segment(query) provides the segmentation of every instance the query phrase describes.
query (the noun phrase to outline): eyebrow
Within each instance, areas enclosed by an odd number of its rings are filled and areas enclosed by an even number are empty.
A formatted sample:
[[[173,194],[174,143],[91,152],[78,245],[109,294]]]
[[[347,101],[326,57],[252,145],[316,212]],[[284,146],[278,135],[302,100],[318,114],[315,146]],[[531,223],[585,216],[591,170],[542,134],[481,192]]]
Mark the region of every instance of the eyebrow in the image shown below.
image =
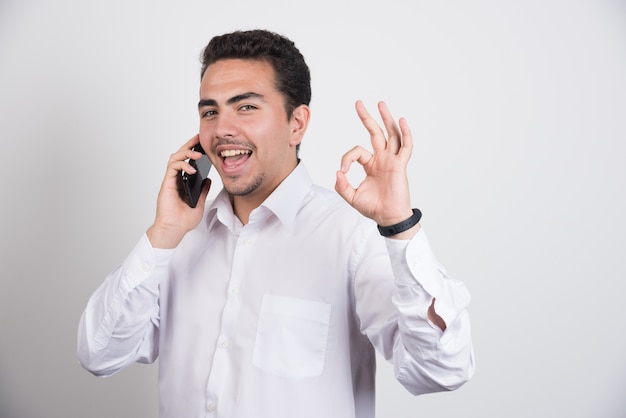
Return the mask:
[[[262,94],[251,92],[240,94],[232,97],[227,100],[226,104],[229,105],[245,100],[253,98],[257,99],[264,100],[264,96]],[[209,106],[217,106],[217,101],[213,99],[201,99],[198,103],[198,108]]]

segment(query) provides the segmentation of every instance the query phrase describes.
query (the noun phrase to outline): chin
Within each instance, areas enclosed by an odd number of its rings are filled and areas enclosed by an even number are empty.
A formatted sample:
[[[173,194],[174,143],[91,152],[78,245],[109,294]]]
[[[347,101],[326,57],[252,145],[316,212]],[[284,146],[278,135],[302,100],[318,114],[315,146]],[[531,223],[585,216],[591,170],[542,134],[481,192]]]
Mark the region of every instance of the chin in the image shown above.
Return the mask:
[[[224,182],[224,188],[230,195],[235,196],[245,196],[250,195],[258,191],[263,183],[263,176],[259,176],[252,181],[246,184],[243,184],[239,182],[234,182],[228,185],[228,182]]]

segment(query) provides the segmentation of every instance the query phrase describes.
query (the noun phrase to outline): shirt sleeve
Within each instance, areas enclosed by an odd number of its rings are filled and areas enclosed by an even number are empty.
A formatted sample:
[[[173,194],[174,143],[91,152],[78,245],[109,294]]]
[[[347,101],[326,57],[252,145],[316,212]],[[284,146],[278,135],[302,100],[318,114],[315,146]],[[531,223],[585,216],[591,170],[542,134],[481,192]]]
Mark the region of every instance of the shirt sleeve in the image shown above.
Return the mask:
[[[107,376],[113,374],[134,362],[152,363],[158,356],[159,296],[159,284],[163,276],[167,274],[167,267],[174,250],[153,249],[145,233],[126,259],[117,269],[110,273],[99,287],[91,296],[79,322],[77,344],[77,353],[79,361],[83,367],[98,376]]]
[[[362,330],[382,355],[393,363],[396,377],[412,394],[421,394],[456,389],[469,380],[474,372],[474,359],[469,318],[467,307],[470,301],[470,294],[463,283],[449,277],[433,255],[424,232],[420,230],[411,240],[384,239],[388,260],[378,256],[376,250],[371,254],[367,254],[362,263],[365,267],[361,268],[358,274],[371,277],[359,279],[360,285],[355,289]],[[435,298],[435,311],[447,324],[444,332],[428,319],[428,309]],[[392,276],[384,270],[391,261]],[[369,237],[375,241],[381,237]],[[377,296],[377,301],[373,301],[373,295]]]

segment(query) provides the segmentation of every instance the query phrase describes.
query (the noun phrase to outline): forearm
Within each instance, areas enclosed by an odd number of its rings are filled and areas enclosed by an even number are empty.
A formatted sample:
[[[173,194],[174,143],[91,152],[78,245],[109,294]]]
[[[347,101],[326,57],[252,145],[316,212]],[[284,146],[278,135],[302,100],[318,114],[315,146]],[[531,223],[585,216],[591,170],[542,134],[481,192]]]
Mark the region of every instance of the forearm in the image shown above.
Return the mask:
[[[167,257],[156,257],[146,238],[142,239],[121,266],[110,274],[89,300],[79,325],[77,352],[80,363],[94,374],[101,375],[109,375],[135,361],[146,362],[154,361],[157,354],[155,340],[158,328],[158,285],[164,270],[164,264]]]
[[[464,308],[452,319],[447,319],[445,332],[428,317],[429,301],[433,297],[417,286],[416,288],[405,288],[394,294],[393,301],[399,313],[397,342],[394,346],[393,361],[397,379],[413,394],[419,394],[457,389],[471,378],[474,372],[474,360],[469,315]]]
[[[470,300],[469,292],[461,282],[448,277],[433,255],[423,232],[423,230],[409,242],[386,240],[396,283],[393,299],[394,304],[398,310],[399,343],[394,347],[394,362],[398,379],[413,393],[421,393],[455,389],[472,377],[474,364],[469,317],[466,310]]]

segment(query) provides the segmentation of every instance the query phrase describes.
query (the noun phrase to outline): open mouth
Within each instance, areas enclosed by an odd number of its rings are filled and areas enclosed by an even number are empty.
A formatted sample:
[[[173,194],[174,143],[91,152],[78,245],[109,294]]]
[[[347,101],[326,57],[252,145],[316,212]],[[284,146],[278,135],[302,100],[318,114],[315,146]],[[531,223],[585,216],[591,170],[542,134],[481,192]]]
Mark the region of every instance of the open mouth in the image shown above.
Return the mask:
[[[252,150],[232,149],[229,150],[224,150],[219,153],[222,159],[223,163],[226,168],[233,169],[238,167],[247,161],[252,153]]]

